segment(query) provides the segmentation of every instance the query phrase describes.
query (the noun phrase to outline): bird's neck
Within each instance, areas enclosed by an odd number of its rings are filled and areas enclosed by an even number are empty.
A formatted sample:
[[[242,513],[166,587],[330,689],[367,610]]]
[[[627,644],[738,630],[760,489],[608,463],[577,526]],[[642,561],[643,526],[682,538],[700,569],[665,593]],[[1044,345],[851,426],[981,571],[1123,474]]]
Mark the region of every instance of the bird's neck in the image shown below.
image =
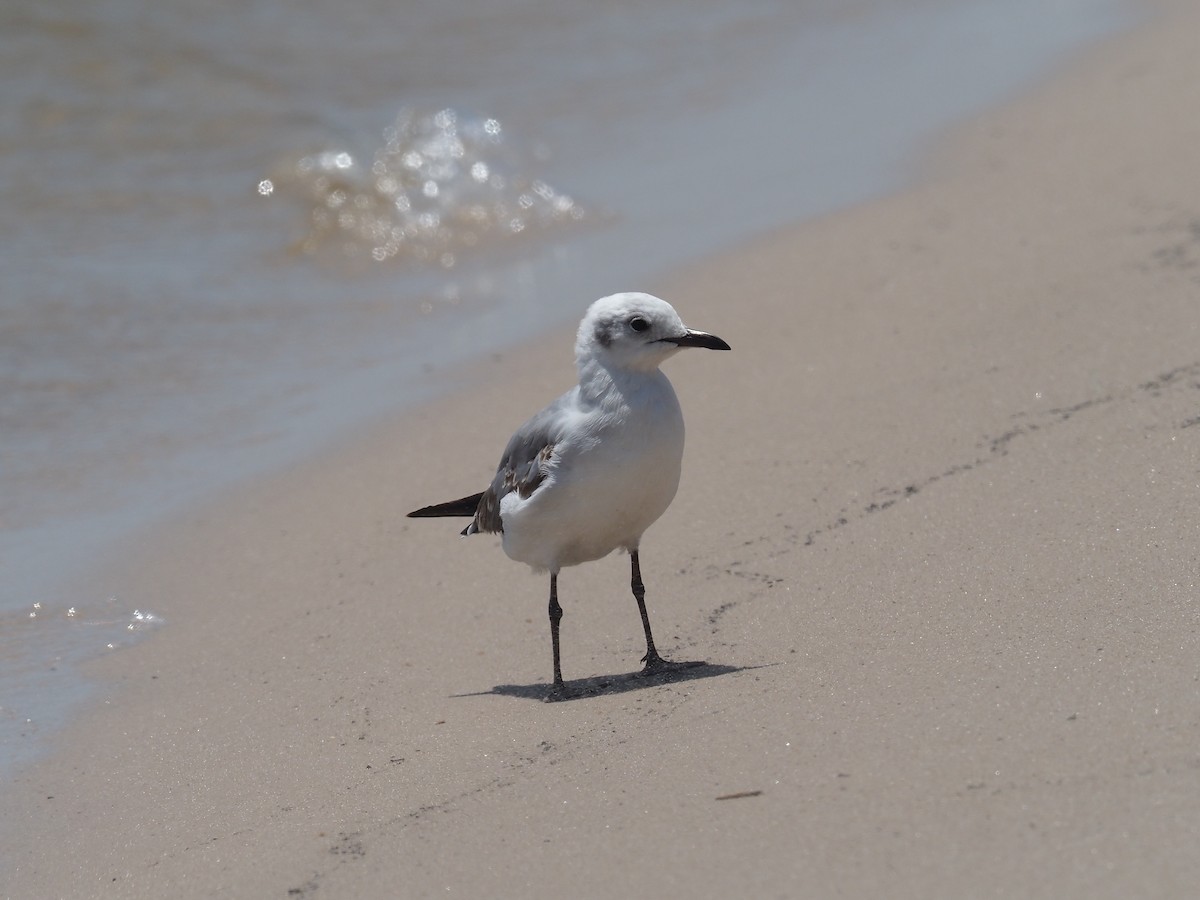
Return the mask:
[[[646,370],[638,370],[607,365],[594,357],[577,360],[580,396],[586,402],[597,405],[626,402],[627,397],[646,390],[652,390],[666,379],[660,369],[656,366]]]

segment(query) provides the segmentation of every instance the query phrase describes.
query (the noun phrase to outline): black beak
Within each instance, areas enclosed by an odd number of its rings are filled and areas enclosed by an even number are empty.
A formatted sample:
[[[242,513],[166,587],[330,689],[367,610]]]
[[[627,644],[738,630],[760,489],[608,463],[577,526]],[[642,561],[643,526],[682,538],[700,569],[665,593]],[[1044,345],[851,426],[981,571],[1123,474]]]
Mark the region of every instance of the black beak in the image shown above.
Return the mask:
[[[715,350],[731,350],[730,345],[717,336],[703,332],[689,329],[685,335],[661,339],[666,342],[673,343],[681,347],[694,347]]]

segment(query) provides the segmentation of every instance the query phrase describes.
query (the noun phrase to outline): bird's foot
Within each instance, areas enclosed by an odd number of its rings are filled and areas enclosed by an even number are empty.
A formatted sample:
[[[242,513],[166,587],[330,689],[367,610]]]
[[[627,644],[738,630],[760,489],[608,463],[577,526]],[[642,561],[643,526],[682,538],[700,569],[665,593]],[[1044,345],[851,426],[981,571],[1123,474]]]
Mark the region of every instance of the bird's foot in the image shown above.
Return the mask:
[[[657,652],[652,652],[641,658],[645,665],[640,674],[644,676],[652,676],[671,673],[685,669],[706,665],[705,661],[700,660],[686,661],[672,661],[663,659]]]
[[[563,681],[557,681],[550,686],[543,698],[543,702],[556,702],[571,699],[577,696],[577,692],[568,688]]]

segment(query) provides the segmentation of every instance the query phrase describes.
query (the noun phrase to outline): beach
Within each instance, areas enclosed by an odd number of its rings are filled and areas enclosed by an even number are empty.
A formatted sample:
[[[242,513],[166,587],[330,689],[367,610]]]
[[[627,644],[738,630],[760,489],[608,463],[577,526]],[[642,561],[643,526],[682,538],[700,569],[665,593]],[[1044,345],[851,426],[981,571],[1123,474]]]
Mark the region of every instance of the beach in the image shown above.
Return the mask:
[[[1200,876],[1200,626],[1197,619],[1200,459],[1200,188],[1194,176],[1200,102],[1199,11],[1181,0],[1160,0],[1145,23],[1076,56],[1044,84],[943,134],[918,185],[727,250],[643,287],[671,301],[689,325],[726,338],[731,354],[683,354],[665,364],[687,418],[688,442],[678,499],[644,539],[640,560],[660,652],[709,662],[691,678],[664,683],[627,680],[644,648],[623,555],[562,572],[564,676],[611,680],[595,697],[540,703],[551,672],[544,579],[507,560],[492,536],[459,539],[454,521],[408,521],[405,511],[481,489],[513,427],[572,383],[571,327],[444,372],[463,388],[351,435],[321,455],[192,508],[123,548],[88,584],[158,609],[170,624],[138,647],[90,663],[100,696],[9,789],[3,825],[5,897],[424,897],[435,896],[1190,897]]]
[[[173,599],[109,593],[89,574],[125,552],[118,549],[212,499],[319,454],[350,435],[458,389],[458,365],[513,349],[575,322],[588,299],[653,282],[768,233],[877,197],[909,183],[934,134],[1041,79],[1070,54],[1135,22],[1133,0],[868,0],[694,5],[678,0],[639,5],[618,21],[585,0],[493,0],[484,11],[462,1],[417,9],[380,0],[318,0],[297,16],[270,0],[248,0],[199,15],[187,0],[111,0],[94,6],[17,5],[0,28],[0,73],[12,95],[0,165],[6,201],[0,208],[0,264],[6,275],[0,314],[0,781],[34,758],[95,694],[79,667],[157,632]]]

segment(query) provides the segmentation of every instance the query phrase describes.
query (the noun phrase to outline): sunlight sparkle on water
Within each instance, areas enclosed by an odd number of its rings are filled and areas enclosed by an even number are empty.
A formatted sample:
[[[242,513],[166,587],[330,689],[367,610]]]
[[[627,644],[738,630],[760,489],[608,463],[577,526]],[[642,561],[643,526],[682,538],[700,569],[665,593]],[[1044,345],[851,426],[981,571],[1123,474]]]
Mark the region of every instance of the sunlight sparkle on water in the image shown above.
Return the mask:
[[[453,267],[472,251],[528,234],[564,227],[585,217],[584,209],[570,197],[528,173],[535,155],[507,141],[501,123],[494,118],[476,119],[445,109],[433,113],[405,110],[383,134],[384,145],[375,150],[370,166],[361,165],[349,150],[333,149],[301,157],[280,177],[260,180],[258,191],[263,197],[298,196],[309,205],[309,232],[300,245],[304,253],[364,256],[377,262],[395,260]],[[325,211],[353,207],[354,214],[329,216]]]

